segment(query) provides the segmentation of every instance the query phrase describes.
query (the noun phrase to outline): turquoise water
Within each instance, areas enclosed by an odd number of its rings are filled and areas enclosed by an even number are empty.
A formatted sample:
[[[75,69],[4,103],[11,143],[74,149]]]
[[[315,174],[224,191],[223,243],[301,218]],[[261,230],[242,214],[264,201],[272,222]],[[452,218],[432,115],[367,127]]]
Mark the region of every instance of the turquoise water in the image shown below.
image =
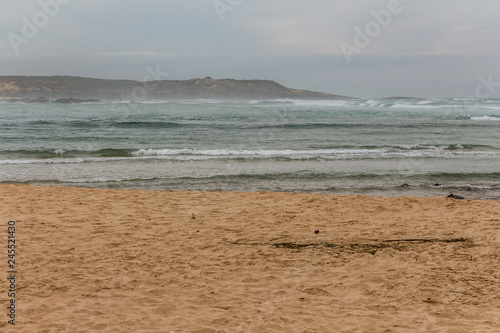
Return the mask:
[[[164,190],[192,190],[283,191],[394,196],[399,195],[433,196],[454,193],[470,198],[500,199],[500,100],[434,99],[379,99],[373,100],[307,101],[285,100],[255,101],[206,101],[202,100],[137,103],[38,104],[0,103],[0,183],[63,185],[110,188]]]

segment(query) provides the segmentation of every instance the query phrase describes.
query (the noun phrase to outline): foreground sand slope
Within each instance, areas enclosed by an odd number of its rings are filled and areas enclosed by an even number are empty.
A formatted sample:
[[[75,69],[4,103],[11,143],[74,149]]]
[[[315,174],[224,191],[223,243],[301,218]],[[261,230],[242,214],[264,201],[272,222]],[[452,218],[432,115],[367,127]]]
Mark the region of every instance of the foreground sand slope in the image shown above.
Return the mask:
[[[465,201],[443,198],[390,198],[280,193],[160,192],[6,185],[0,185],[0,219],[2,234],[6,234],[8,220],[16,220],[17,226],[19,279],[16,329],[8,325],[6,314],[0,314],[0,332],[35,332],[255,332],[500,332],[500,202]],[[1,279],[0,307],[7,309],[6,281]],[[2,253],[2,273],[6,271],[6,246],[1,243]]]

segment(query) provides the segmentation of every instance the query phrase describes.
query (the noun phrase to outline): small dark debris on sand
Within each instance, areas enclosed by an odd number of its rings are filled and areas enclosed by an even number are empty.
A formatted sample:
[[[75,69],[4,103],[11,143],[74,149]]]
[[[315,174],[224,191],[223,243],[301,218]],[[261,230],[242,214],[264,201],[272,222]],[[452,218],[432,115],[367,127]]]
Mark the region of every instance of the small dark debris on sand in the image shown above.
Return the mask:
[[[466,198],[464,197],[453,194],[451,194],[446,197],[451,198],[459,200],[463,200]]]

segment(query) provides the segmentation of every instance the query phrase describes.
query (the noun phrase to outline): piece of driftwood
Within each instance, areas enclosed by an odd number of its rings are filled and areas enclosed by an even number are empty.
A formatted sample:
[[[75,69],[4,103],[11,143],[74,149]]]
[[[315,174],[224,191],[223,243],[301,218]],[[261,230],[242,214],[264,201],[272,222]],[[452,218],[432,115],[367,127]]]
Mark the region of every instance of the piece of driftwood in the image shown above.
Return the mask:
[[[336,243],[338,244],[327,242],[309,243],[287,242],[281,242],[277,243],[269,242],[241,242],[237,240],[231,243],[235,245],[268,246],[273,246],[277,248],[280,248],[296,250],[301,250],[308,247],[318,247],[335,248],[350,252],[367,253],[375,254],[378,250],[386,248],[392,248],[400,250],[406,247],[405,243],[413,244],[416,243],[447,243],[470,242],[472,240],[461,237],[460,238],[440,239],[436,238],[424,239],[426,238],[419,239],[415,238],[407,239],[396,239],[384,240],[372,243]]]
[[[467,242],[468,240],[462,237],[461,238],[441,239],[434,238],[430,239],[400,239],[386,240],[381,241],[383,242],[432,242],[441,242],[446,243],[463,242]]]

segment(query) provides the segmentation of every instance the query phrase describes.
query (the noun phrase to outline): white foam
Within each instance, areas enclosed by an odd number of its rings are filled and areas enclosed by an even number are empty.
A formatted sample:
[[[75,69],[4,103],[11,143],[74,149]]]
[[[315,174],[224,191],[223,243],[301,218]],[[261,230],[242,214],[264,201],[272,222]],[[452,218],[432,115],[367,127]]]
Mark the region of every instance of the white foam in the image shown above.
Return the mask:
[[[245,150],[223,149],[211,149],[200,150],[187,148],[183,149],[141,149],[133,153],[128,157],[89,157],[67,158],[33,159],[10,159],[0,160],[0,165],[23,165],[36,164],[41,165],[95,163],[101,163],[127,161],[162,160],[175,161],[199,161],[245,159],[264,159],[283,158],[293,160],[312,160],[316,159],[333,160],[366,159],[415,158],[458,156],[478,156],[487,157],[500,156],[500,151],[463,151],[463,145],[455,145],[456,150],[450,150],[448,146],[437,146],[405,145],[394,148],[389,147],[374,149],[327,149],[305,150]]]
[[[289,149],[285,150],[242,150],[220,149],[207,150],[187,149],[141,149],[131,154],[135,156],[164,156],[187,155],[210,156],[251,156],[274,157],[305,156],[333,155],[336,154],[349,154],[384,153],[387,149],[372,149],[368,150],[364,149],[330,149],[308,150],[293,150]]]
[[[232,100],[212,99],[192,99],[190,100],[177,100],[171,101],[178,104],[191,105],[210,104],[226,104]]]
[[[359,103],[358,107],[376,107],[380,106],[384,107],[387,102],[382,102],[384,101],[369,99],[371,100],[367,100],[364,102]]]
[[[307,100],[285,99],[277,99],[269,102],[272,102],[290,104],[297,106],[316,107],[343,107],[356,105],[360,101],[348,100],[341,100],[343,99],[335,100]]]
[[[482,116],[478,116],[476,117],[471,117],[470,120],[477,121],[500,121],[500,117]]]
[[[390,107],[390,108],[411,109],[443,109],[458,108],[462,108],[465,106],[463,105],[454,105],[456,104],[450,105],[437,105],[417,104],[407,104],[397,103],[391,106]]]

